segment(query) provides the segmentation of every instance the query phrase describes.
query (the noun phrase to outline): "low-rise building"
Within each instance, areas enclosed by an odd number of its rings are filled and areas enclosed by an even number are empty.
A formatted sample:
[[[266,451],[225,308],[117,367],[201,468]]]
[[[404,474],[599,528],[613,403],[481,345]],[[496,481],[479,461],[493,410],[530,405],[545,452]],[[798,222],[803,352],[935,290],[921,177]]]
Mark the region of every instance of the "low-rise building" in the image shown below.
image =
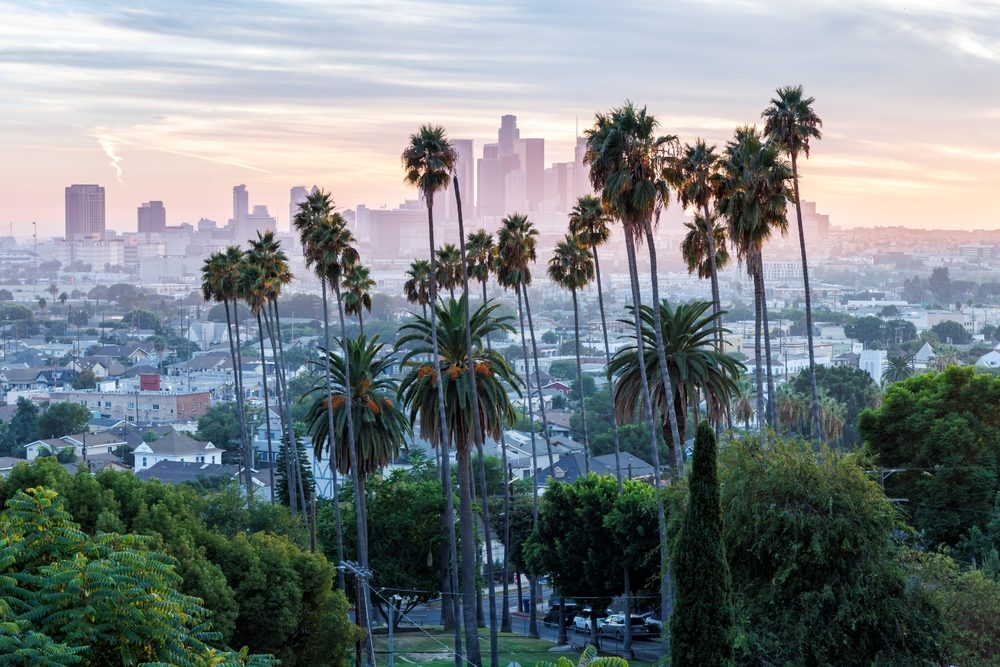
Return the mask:
[[[57,391],[50,394],[50,402],[71,402],[84,406],[92,413],[103,418],[110,418],[138,424],[168,424],[196,420],[207,413],[210,406],[211,396],[210,392],[118,390],[103,391],[96,390],[75,390]]]
[[[221,464],[223,451],[210,442],[202,442],[176,431],[171,431],[165,435],[150,442],[143,442],[136,447],[133,452],[135,461],[134,469],[137,473],[153,466],[162,461],[182,463]]]

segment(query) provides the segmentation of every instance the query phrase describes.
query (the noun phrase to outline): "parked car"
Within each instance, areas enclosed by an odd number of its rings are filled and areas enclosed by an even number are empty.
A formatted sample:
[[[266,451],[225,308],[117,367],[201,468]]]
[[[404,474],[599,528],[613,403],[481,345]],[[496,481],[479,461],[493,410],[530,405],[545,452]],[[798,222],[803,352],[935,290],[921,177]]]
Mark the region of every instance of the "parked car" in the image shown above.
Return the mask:
[[[618,639],[624,638],[625,634],[625,618],[624,614],[613,614],[605,619],[600,628],[601,635],[612,636]],[[633,638],[643,638],[649,635],[645,619],[639,615],[633,614],[631,617],[631,632]]]
[[[584,607],[578,611],[576,616],[573,617],[572,626],[574,630],[581,632],[590,632],[591,611],[591,607]],[[604,610],[604,616],[600,616],[597,620],[598,632],[605,621],[605,616],[610,613],[610,610]]]
[[[546,613],[543,618],[543,622],[547,625],[552,625],[557,626],[559,623],[561,604],[558,602],[554,602]],[[577,609],[575,602],[567,600],[565,615],[567,626],[571,625]]]
[[[640,616],[644,621],[646,625],[649,636],[659,636],[662,630],[662,622],[657,611],[651,611],[641,614]]]

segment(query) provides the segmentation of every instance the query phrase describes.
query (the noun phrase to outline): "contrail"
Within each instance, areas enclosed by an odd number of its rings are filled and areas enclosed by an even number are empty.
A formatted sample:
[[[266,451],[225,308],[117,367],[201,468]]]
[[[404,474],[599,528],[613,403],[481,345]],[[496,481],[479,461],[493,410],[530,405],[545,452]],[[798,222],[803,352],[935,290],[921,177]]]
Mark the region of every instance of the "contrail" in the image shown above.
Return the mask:
[[[115,152],[115,141],[104,135],[97,135],[97,139],[101,147],[110,160],[111,167],[115,170],[117,179],[120,184],[123,184],[123,172],[120,165],[121,159]]]

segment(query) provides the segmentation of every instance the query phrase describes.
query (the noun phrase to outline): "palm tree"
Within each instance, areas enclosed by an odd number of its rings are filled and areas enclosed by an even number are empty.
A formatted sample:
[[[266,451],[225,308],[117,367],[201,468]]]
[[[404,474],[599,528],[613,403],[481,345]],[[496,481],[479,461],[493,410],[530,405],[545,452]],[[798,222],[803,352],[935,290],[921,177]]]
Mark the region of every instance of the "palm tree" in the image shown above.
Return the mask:
[[[405,173],[404,180],[418,189],[424,199],[428,214],[428,230],[431,276],[429,295],[430,310],[431,359],[439,359],[436,321],[437,313],[437,273],[434,234],[433,207],[435,194],[448,187],[457,157],[457,153],[440,126],[424,125],[409,137],[409,142],[401,155],[401,163]],[[443,577],[443,595],[451,594],[455,637],[455,667],[462,667],[461,632],[459,628],[459,607],[457,569],[458,565],[457,548],[454,530],[454,516],[449,457],[442,456],[441,476],[446,508],[442,517],[443,530],[447,533],[449,557],[442,560],[443,571],[451,575]],[[439,365],[434,365],[438,398],[439,424],[441,429],[440,442],[447,442],[446,432],[445,399]],[[468,650],[478,653],[478,636],[475,629],[474,595],[472,600],[467,600],[463,612],[466,619],[472,618],[471,629],[466,627]],[[447,613],[442,609],[443,622],[447,626]]]
[[[824,393],[821,393],[820,400],[820,424],[821,428],[820,432],[827,442],[836,442],[842,439],[846,420],[846,408],[845,404]]]
[[[360,494],[357,506],[362,515],[359,525],[367,528],[365,497],[366,479],[396,458],[409,431],[406,416],[396,402],[400,386],[391,371],[395,361],[391,355],[383,353],[385,346],[379,343],[377,335],[369,339],[362,335],[355,339],[346,339],[343,344],[344,354],[325,350],[323,366],[331,368],[334,390],[331,396],[325,383],[317,384],[308,395],[313,396],[305,421],[318,459],[323,457],[324,449],[336,448],[337,452],[330,452],[330,461],[337,461],[341,473],[350,474],[357,479]],[[351,384],[351,404],[347,403],[348,376]],[[347,428],[348,412],[351,416],[353,439]],[[330,425],[331,421],[334,429],[331,438]],[[352,440],[355,451],[351,453]],[[351,358],[345,363],[345,355]]]
[[[488,592],[490,627],[490,655],[491,665],[498,665],[498,642],[495,601],[495,584],[493,576],[492,539],[490,527],[488,502],[484,444],[485,435],[478,427],[474,432],[474,438],[479,459],[479,472],[481,491],[483,495],[482,510],[484,545],[488,556],[485,567],[488,584]],[[465,341],[467,358],[473,358],[474,350],[471,334],[471,325],[470,304],[471,296],[469,278],[470,273],[465,234],[463,212],[458,176],[453,175],[453,183],[456,200],[456,209],[458,213],[458,228],[460,243],[460,260],[461,276],[464,295],[463,312],[465,320]],[[474,423],[479,424],[480,420],[478,401],[472,401],[472,415]],[[469,364],[467,371],[470,386],[475,386],[476,382],[475,369]],[[502,421],[498,431],[498,439],[503,440],[503,430]],[[481,600],[476,600],[477,614],[481,613]],[[481,589],[476,585],[477,598],[481,595]],[[491,346],[487,345],[488,349],[492,352]]]
[[[698,139],[694,145],[685,144],[681,154],[670,164],[671,179],[677,187],[678,198],[685,208],[694,207],[700,215],[700,220],[696,215],[695,224],[703,243],[700,255],[704,257],[706,266],[699,268],[699,278],[711,278],[712,294],[715,312],[722,310],[718,282],[718,271],[723,268],[725,261],[720,254],[725,252],[725,234],[723,230],[721,240],[715,230],[723,229],[716,226],[716,220],[709,210],[713,196],[711,182],[718,165],[718,158],[715,152],[715,146],[710,146],[702,139]],[[703,263],[698,261],[692,263],[691,255],[684,253],[690,272],[694,266]]]
[[[489,277],[495,262],[496,248],[494,242],[493,235],[485,230],[479,230],[469,234],[466,245],[468,269],[471,276],[481,284],[483,295],[483,302],[487,302],[486,288]]]
[[[594,277],[594,268],[593,259],[584,239],[570,233],[556,247],[548,267],[548,275],[553,282],[571,292],[574,312],[575,350],[578,380],[580,391],[580,405],[583,428],[584,444],[585,472],[590,473],[590,450],[586,419],[585,396],[583,388],[583,378],[580,348],[579,312],[577,291],[587,286]]]
[[[770,106],[761,114],[765,121],[764,133],[771,140],[777,142],[790,157],[804,285],[807,336],[810,366],[810,384],[812,400],[812,432],[817,435],[820,431],[820,402],[816,378],[813,336],[812,309],[806,246],[803,228],[797,162],[800,151],[808,159],[811,139],[821,139],[822,121],[812,109],[814,98],[804,96],[803,86],[784,86],[776,91],[777,97],[771,99]]]
[[[372,304],[371,289],[375,287],[375,282],[370,275],[370,269],[360,264],[353,264],[343,278],[342,283],[345,290],[344,299],[345,314],[357,316],[359,320],[360,336],[364,337],[363,310],[371,312]]]
[[[809,413],[809,406],[803,402],[803,396],[794,390],[791,384],[786,383],[778,388],[776,394],[776,406],[779,424],[784,425],[786,433],[793,433],[801,432],[803,423],[803,417]]]
[[[766,416],[769,423],[773,425],[777,418],[774,401],[775,393],[771,363],[770,340],[764,284],[762,250],[775,228],[784,233],[787,228],[786,211],[787,201],[791,194],[787,184],[792,175],[789,166],[781,159],[777,146],[770,142],[765,142],[755,127],[738,127],[733,139],[727,144],[720,171],[713,180],[719,212],[727,220],[729,237],[736,250],[737,258],[744,263],[754,282],[756,319],[755,334],[758,416],[759,422]],[[762,373],[760,343],[762,329],[765,348],[765,367]],[[768,409],[765,413],[763,382],[765,375],[767,379]]]
[[[307,268],[312,268],[320,281],[324,321],[324,349],[330,351],[330,324],[327,288],[328,284],[336,296],[342,341],[346,339],[346,326],[340,286],[340,279],[344,272],[358,261],[358,254],[354,246],[355,240],[342,216],[334,211],[334,204],[330,194],[316,189],[307,198],[294,218],[293,226],[299,233]],[[338,465],[335,447],[329,446],[333,493],[336,542],[338,563],[344,560],[342,526],[339,501]],[[325,355],[325,364],[328,398],[332,401],[334,389],[329,355]],[[348,413],[347,434],[349,443],[353,443],[353,417]],[[359,560],[367,561],[367,540],[359,548]],[[344,571],[338,568],[338,582],[340,589],[344,590]],[[334,433],[332,413],[328,417],[328,433]],[[345,376],[350,377],[349,358],[345,355]],[[352,383],[344,383],[349,398]],[[356,504],[359,496],[355,493]]]
[[[437,249],[436,254],[437,264],[435,274],[439,287],[449,290],[451,298],[455,299],[455,290],[461,279],[461,257],[460,250],[453,244],[447,243],[442,247]]]
[[[416,259],[412,262],[406,273],[408,277],[403,286],[404,295],[409,303],[421,306],[425,319],[427,316],[427,305],[429,301],[429,293],[431,278],[431,269],[429,260]]]
[[[305,489],[291,415],[290,400],[287,381],[278,301],[282,288],[292,280],[288,265],[288,259],[274,233],[270,230],[263,233],[258,232],[258,239],[250,241],[249,261],[261,267],[263,272],[262,288],[268,305],[265,309],[264,319],[269,332],[275,365],[276,395],[282,415],[284,446],[286,461],[289,504],[293,513],[301,512],[304,516],[308,516]]]
[[[606,243],[610,235],[610,224],[611,220],[600,199],[592,195],[584,195],[578,199],[569,216],[569,228],[572,233],[580,236],[587,245],[593,258],[602,335],[604,345],[606,378],[610,387],[612,380],[610,369],[611,357],[603,295],[603,291],[598,251],[598,247]],[[612,431],[616,478],[620,495],[624,493],[621,465],[618,415],[612,410]],[[631,588],[629,567],[623,568],[623,596],[625,600],[625,614],[628,618],[631,614]],[[626,659],[633,657],[631,624],[626,624],[623,649]]]
[[[592,195],[584,195],[578,199],[569,216],[569,226],[571,233],[578,235],[586,242],[594,261],[594,273],[596,280],[597,293],[605,355],[607,379],[610,386],[612,378],[607,368],[611,359],[604,302],[602,281],[599,261],[598,248],[606,243],[610,235],[610,218],[600,199]],[[617,418],[612,410],[613,424],[613,439],[616,475],[619,486],[619,493],[623,492],[620,458],[620,447]]]
[[[464,294],[460,299],[437,304],[435,308],[439,353],[436,358],[427,343],[432,337],[431,322],[420,316],[401,327],[397,346],[411,346],[402,361],[410,362],[411,368],[400,385],[400,394],[408,412],[411,427],[419,422],[420,434],[436,447],[453,447],[456,452],[459,483],[462,533],[463,569],[471,568],[472,583],[475,587],[475,551],[470,475],[472,445],[476,439],[488,435],[498,440],[503,425],[514,422],[515,414],[507,392],[511,388],[518,390],[519,380],[500,353],[483,347],[483,341],[488,334],[512,331],[509,318],[495,316],[496,304],[482,304],[469,316],[469,327],[465,323],[465,309],[468,297]],[[476,640],[475,591],[463,590],[466,633]],[[469,645],[469,662],[479,665],[478,646]],[[440,422],[439,392],[445,395],[444,423]],[[477,426],[470,404],[476,404],[480,420]],[[473,342],[473,356],[467,355],[467,337]],[[410,361],[430,357],[438,362]]]
[[[240,443],[244,464],[244,480],[246,484],[248,497],[252,492],[253,484],[252,471],[253,459],[248,442],[244,402],[240,332],[238,301],[239,297],[238,283],[241,266],[244,260],[244,252],[237,246],[230,246],[225,251],[214,253],[205,260],[202,269],[202,293],[205,301],[213,300],[223,304],[225,313],[232,365],[234,370],[234,383],[237,396],[236,410],[240,431]]]
[[[655,137],[656,119],[628,101],[624,106],[596,116],[594,127],[584,132],[587,139],[584,160],[590,167],[590,179],[594,190],[600,193],[605,210],[623,224],[629,268],[635,332],[641,331],[640,314],[641,301],[635,247],[636,237],[647,231],[654,302],[658,302],[655,248],[652,244],[651,219],[665,197],[661,150],[671,139]],[[658,525],[661,548],[661,618],[668,619],[672,610],[672,563],[668,554],[665,510],[661,498],[658,502]],[[658,490],[662,482],[654,416],[654,406],[646,373],[639,373],[647,423],[650,433],[650,447],[654,470],[654,484]],[[668,375],[663,375],[671,442],[679,441],[679,429],[673,404],[674,396]],[[656,322],[654,329],[659,357],[665,356],[661,338],[661,326]],[[677,451],[671,462],[676,479],[681,471],[681,452]],[[665,653],[669,655],[669,633],[662,633]],[[644,345],[643,336],[637,336],[637,345]],[[664,358],[659,365],[665,371],[667,364]],[[659,308],[653,308],[655,317],[659,318]]]
[[[720,312],[717,274],[727,266],[730,258],[726,245],[727,241],[726,226],[718,224],[717,216],[711,214],[707,221],[702,213],[696,213],[693,222],[685,222],[686,233],[680,247],[682,256],[687,265],[689,273],[696,273],[700,279],[712,279],[713,299],[713,311]]]
[[[754,418],[756,400],[754,384],[750,382],[747,377],[744,375],[740,377],[731,400],[731,411],[733,416],[738,422],[742,422],[747,431],[750,427],[750,423]]]
[[[661,305],[662,336],[666,344],[669,374],[680,431],[680,440],[672,444],[676,448],[683,448],[685,433],[684,407],[705,397],[707,414],[710,421],[720,423],[736,391],[743,365],[732,357],[720,351],[717,344],[720,314],[709,311],[712,302],[698,302],[680,305],[673,309],[665,300]],[[613,392],[614,409],[622,420],[631,420],[642,400],[640,375],[636,345],[620,349],[612,359],[611,370],[616,379]],[[667,405],[662,375],[658,367],[658,354],[643,347],[643,367],[647,375],[654,377],[651,393],[662,415],[666,415]],[[648,306],[641,306],[642,336],[649,343],[654,337],[655,319]],[[669,442],[668,424],[663,418],[662,429],[665,440]],[[625,324],[631,324],[630,320],[620,320]],[[636,339],[634,331],[629,337]]]
[[[506,289],[514,290],[517,298],[519,329],[524,367],[524,381],[530,427],[529,433],[531,448],[532,470],[532,516],[533,526],[537,526],[539,510],[538,481],[538,454],[534,415],[534,407],[525,324],[524,298],[522,288],[522,280],[530,282],[530,269],[520,254],[525,251],[533,261],[535,248],[533,235],[538,233],[532,229],[527,230],[529,240],[525,243],[517,230],[503,226],[498,234],[498,245],[495,257],[494,272],[500,285]],[[538,589],[535,577],[530,577],[529,582],[529,593],[531,609],[536,609]],[[529,636],[539,637],[536,614],[529,614]],[[505,244],[510,246],[511,253],[505,256],[504,252]],[[543,429],[547,445],[549,441],[548,429]],[[551,466],[551,446],[549,449]]]
[[[881,379],[884,384],[892,384],[906,379],[912,376],[915,372],[914,365],[914,356],[910,354],[902,354],[898,355],[888,355],[887,364],[881,375]]]
[[[244,260],[241,264],[238,282],[238,291],[240,298],[244,300],[257,322],[259,345],[261,358],[262,390],[264,405],[265,430],[268,453],[269,469],[275,461],[271,431],[270,404],[267,377],[267,370],[262,313],[267,304],[267,300],[263,285],[264,273],[260,266],[249,263],[244,256]],[[274,484],[270,484],[270,501],[274,503]]]

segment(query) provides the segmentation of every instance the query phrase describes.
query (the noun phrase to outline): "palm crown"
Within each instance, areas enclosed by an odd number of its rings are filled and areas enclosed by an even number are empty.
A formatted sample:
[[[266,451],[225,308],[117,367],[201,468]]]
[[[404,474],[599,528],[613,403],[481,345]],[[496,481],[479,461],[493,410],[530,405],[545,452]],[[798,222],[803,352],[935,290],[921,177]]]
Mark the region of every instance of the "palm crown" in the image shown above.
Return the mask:
[[[569,216],[569,228],[572,233],[579,236],[584,243],[595,248],[600,246],[607,242],[610,234],[610,226],[611,219],[599,198],[592,195],[584,195],[578,199]]]
[[[439,347],[439,366],[444,396],[447,443],[442,443],[433,362],[413,361],[409,372],[400,384],[400,394],[409,414],[410,426],[419,423],[420,433],[436,447],[445,444],[466,452],[474,441],[471,404],[472,398],[468,369],[469,359],[466,346],[465,304],[468,297],[464,295],[458,299],[435,304]],[[500,353],[483,347],[486,337],[492,334],[513,331],[509,317],[496,317],[497,304],[482,304],[470,314],[470,334],[473,346],[471,362],[475,372],[477,397],[483,435],[499,440],[503,425],[513,423],[515,413],[507,393],[509,389],[519,390],[520,381]],[[430,320],[417,315],[414,320],[401,327],[397,348],[409,347],[403,361],[432,358]]]
[[[524,214],[512,214],[505,217],[498,233],[497,250],[497,278],[501,285],[508,288],[516,288],[523,281],[525,285],[531,284],[530,264],[536,260],[537,230]]]
[[[809,157],[810,139],[822,139],[820,128],[823,122],[812,109],[814,97],[804,97],[803,87],[799,85],[779,88],[776,92],[776,97],[771,99],[769,107],[761,114],[765,122],[765,136],[779,143],[790,155],[796,155],[800,152]]]
[[[594,277],[594,264],[592,254],[581,237],[568,233],[556,246],[553,255],[548,264],[548,275],[553,282],[568,290],[578,290],[586,286]]]
[[[341,278],[359,258],[355,245],[356,241],[340,213],[333,210],[333,203],[330,195],[320,190],[316,190],[300,205],[300,209],[293,220],[293,225],[299,234],[307,267],[312,268],[321,279],[326,279],[333,285],[338,284]]]
[[[708,206],[713,195],[711,184],[712,177],[717,167],[719,159],[715,152],[715,146],[708,146],[703,139],[698,139],[694,145],[686,144],[679,157],[672,161],[670,171],[671,179],[677,187],[678,197],[685,208],[692,206],[700,209]]]
[[[343,285],[346,292],[344,296],[344,309],[347,314],[359,315],[362,308],[371,313],[372,301],[370,290],[377,284],[371,277],[369,268],[359,264],[354,264],[343,278]]]
[[[433,205],[433,197],[435,192],[448,187],[452,170],[457,159],[457,153],[447,137],[444,128],[440,126],[423,125],[418,132],[411,135],[408,145],[401,155],[401,162],[405,173],[404,180],[408,183],[415,185],[423,195],[429,207]]]
[[[684,223],[687,232],[680,246],[682,256],[686,262],[689,273],[697,272],[699,278],[706,279],[711,277],[712,273],[711,259],[709,255],[708,234],[704,216],[698,212],[693,223],[688,221]],[[716,216],[712,215],[709,220],[714,240],[716,271],[722,271],[728,263],[730,257],[726,245],[727,234],[724,226],[716,224]]]
[[[429,288],[430,290],[431,270],[429,260],[414,260],[410,266],[406,273],[408,277],[403,286],[403,292],[408,302],[414,304],[423,306],[429,302],[430,297]]]
[[[466,246],[469,276],[484,284],[489,278],[490,273],[494,265],[495,246],[492,234],[484,230],[480,230],[469,234]]]
[[[441,288],[450,290],[454,290],[462,280],[462,269],[461,254],[459,248],[453,244],[448,243],[436,250],[436,275],[437,285]]]

